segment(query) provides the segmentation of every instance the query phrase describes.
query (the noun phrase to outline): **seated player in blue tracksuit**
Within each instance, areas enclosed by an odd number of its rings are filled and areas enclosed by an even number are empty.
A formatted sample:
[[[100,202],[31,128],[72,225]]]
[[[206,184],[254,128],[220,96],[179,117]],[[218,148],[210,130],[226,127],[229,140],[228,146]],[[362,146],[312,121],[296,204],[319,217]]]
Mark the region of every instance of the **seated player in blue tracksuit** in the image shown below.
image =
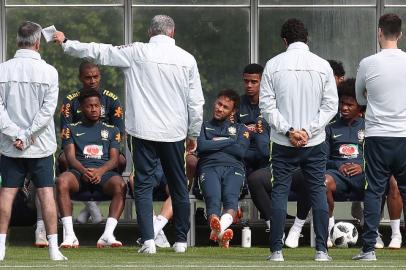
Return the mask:
[[[334,206],[334,194],[340,194],[344,195],[352,192],[362,194],[365,187],[364,160],[363,153],[365,121],[361,114],[366,110],[357,103],[355,95],[355,79],[348,79],[339,85],[339,109],[341,116],[336,122],[329,124],[326,128],[326,143],[328,159],[326,167],[326,176],[327,198],[329,209],[329,233],[334,225],[334,218],[333,214]],[[328,238],[328,246],[332,246],[331,240]]]
[[[123,211],[126,188],[125,182],[119,173],[115,170],[118,165],[119,151],[121,139],[120,133],[118,128],[104,123],[100,121],[101,111],[101,97],[98,91],[91,90],[81,92],[78,98],[83,115],[82,120],[76,123],[69,124],[62,131],[62,143],[65,155],[67,159],[69,167],[68,171],[61,174],[56,181],[57,197],[58,206],[62,217],[62,221],[64,232],[64,240],[61,245],[61,247],[71,248],[79,246],[79,242],[73,230],[72,219],[72,209],[70,195],[72,193],[85,190],[99,190],[112,197],[104,233],[97,242],[97,247],[102,247],[106,246],[115,247],[123,246],[121,242],[116,240],[113,233],[116,226],[117,222]]]
[[[258,64],[248,64],[243,71],[243,81],[245,94],[240,97],[240,102],[237,107],[237,111],[235,119],[237,123],[240,123],[245,125],[250,133],[250,146],[244,158],[246,169],[246,174],[248,177],[250,173],[261,168],[269,166],[269,130],[268,133],[268,138],[264,138],[267,136],[256,136],[258,124],[262,126],[266,129],[269,127],[265,120],[260,115],[260,110],[258,105],[259,101],[259,93],[261,77],[262,77],[263,67]],[[256,147],[259,139],[260,147]],[[261,145],[264,141],[265,145]],[[266,146],[264,150],[262,146]]]
[[[366,108],[359,105],[356,100],[355,93],[355,79],[348,79],[338,85],[338,89],[340,118],[326,126],[326,145],[327,161],[325,177],[325,182],[327,189],[327,200],[329,208],[329,225],[328,230],[330,232],[334,225],[334,218],[333,214],[334,206],[334,195],[343,197],[350,193],[363,193],[365,186],[364,164],[363,151],[365,122],[362,115]],[[290,231],[285,244],[292,245],[296,247],[303,224],[298,224],[296,220]],[[330,237],[328,237],[327,246],[332,248],[332,243]]]
[[[199,159],[198,164],[198,180],[206,205],[206,211],[211,230],[210,240],[218,240],[220,246],[225,247],[229,247],[229,242],[233,236],[233,232],[229,227],[232,223],[237,211],[240,192],[245,177],[245,173],[243,159],[249,145],[249,133],[247,128],[243,124],[233,123],[229,121],[230,116],[234,113],[239,101],[239,96],[234,90],[228,89],[220,91],[214,104],[213,115],[212,120],[203,123],[200,135],[197,140],[197,151]],[[221,215],[222,206],[223,204],[223,215]]]

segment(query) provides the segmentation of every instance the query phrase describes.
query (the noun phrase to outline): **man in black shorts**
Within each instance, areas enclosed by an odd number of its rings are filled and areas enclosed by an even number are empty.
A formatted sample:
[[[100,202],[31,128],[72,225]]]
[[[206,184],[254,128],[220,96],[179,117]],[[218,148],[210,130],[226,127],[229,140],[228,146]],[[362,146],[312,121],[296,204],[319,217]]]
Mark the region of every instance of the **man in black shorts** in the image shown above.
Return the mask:
[[[6,62],[0,64],[0,146],[1,160],[0,171],[2,179],[0,191],[0,261],[4,260],[6,248],[5,244],[13,203],[19,188],[24,185],[25,178],[29,174],[36,188],[41,205],[44,221],[46,240],[49,244],[49,256],[51,260],[66,260],[66,257],[61,254],[58,248],[57,223],[57,213],[54,198],[54,155],[57,145],[53,117],[57,104],[59,87],[58,82],[58,73],[56,69],[42,60],[39,53],[41,34],[41,26],[35,23],[26,21],[20,25],[17,35],[17,50],[13,58]]]
[[[123,244],[116,240],[113,233],[124,207],[124,203],[126,187],[125,183],[122,178],[115,170],[117,167],[121,137],[118,128],[104,123],[100,121],[101,107],[100,98],[100,93],[96,91],[83,91],[78,98],[83,116],[82,121],[72,124],[67,125],[62,131],[62,143],[69,167],[68,171],[63,173],[58,177],[56,185],[58,194],[57,198],[59,209],[61,214],[64,231],[64,240],[60,247],[71,248],[79,247],[79,242],[73,230],[72,219],[72,214],[70,194],[84,190],[100,190],[104,193],[112,197],[107,221],[104,233],[97,242],[97,247],[119,247]]]

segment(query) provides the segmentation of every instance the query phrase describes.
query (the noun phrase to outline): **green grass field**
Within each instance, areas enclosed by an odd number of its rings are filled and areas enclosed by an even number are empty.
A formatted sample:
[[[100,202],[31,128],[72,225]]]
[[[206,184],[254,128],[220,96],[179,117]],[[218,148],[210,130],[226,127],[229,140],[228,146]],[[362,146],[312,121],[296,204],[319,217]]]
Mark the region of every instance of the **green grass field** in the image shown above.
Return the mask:
[[[317,263],[313,260],[314,250],[310,248],[300,248],[293,250],[284,249],[285,262],[270,262],[265,260],[269,252],[267,248],[252,248],[246,249],[235,247],[228,249],[222,249],[215,247],[200,247],[188,249],[187,254],[176,254],[170,249],[160,249],[156,255],[136,254],[136,247],[127,247],[112,249],[81,248],[62,251],[70,260],[66,262],[53,262],[48,260],[47,249],[38,249],[30,247],[10,247],[7,250],[5,261],[0,262],[0,268],[9,269],[35,269],[39,268],[74,269],[191,269],[262,269],[267,268],[300,269],[393,269],[406,268],[406,249],[395,251],[385,249],[377,252],[378,262],[352,262],[351,257],[357,253],[359,249],[331,249],[329,253],[333,258],[332,262]]]

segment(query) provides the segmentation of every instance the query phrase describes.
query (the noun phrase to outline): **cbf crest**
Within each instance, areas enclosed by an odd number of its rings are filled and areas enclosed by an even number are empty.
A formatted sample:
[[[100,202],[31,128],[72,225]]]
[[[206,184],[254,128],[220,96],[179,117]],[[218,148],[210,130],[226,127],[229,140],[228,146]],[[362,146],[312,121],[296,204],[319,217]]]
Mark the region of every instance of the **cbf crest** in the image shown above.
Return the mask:
[[[362,129],[358,131],[358,139],[361,144],[364,140],[365,138],[365,131]]]
[[[236,128],[237,127],[231,126],[228,128],[228,131],[229,135],[234,136],[235,136],[237,131]]]
[[[102,140],[108,140],[109,133],[108,130],[104,129],[102,130],[101,131],[101,136]]]

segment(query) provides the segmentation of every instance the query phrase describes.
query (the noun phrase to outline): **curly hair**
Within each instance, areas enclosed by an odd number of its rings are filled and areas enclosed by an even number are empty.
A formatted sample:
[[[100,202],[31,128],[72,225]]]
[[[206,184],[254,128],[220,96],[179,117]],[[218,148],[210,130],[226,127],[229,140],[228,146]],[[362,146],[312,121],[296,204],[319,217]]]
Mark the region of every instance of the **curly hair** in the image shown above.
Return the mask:
[[[338,95],[340,99],[344,96],[347,97],[351,97],[355,99],[356,101],[355,85],[355,81],[357,81],[353,78],[348,78],[350,79],[347,79],[338,85]],[[365,112],[366,108],[366,106],[358,105],[360,107],[360,111],[363,112]]]
[[[78,100],[81,106],[85,101],[86,99],[92,97],[96,97],[100,100],[101,99],[101,95],[98,91],[94,90],[90,90],[86,91],[81,91],[79,96],[78,99]]]
[[[290,18],[292,19],[289,19],[282,25],[280,37],[286,39],[288,45],[295,42],[302,42],[306,43],[307,42],[308,32],[303,22],[298,19],[294,18]]]
[[[217,98],[225,96],[223,97],[225,97],[229,99],[234,102],[234,108],[237,107],[240,101],[240,97],[238,93],[234,90],[230,88],[226,88],[221,90],[220,91],[217,96]]]

